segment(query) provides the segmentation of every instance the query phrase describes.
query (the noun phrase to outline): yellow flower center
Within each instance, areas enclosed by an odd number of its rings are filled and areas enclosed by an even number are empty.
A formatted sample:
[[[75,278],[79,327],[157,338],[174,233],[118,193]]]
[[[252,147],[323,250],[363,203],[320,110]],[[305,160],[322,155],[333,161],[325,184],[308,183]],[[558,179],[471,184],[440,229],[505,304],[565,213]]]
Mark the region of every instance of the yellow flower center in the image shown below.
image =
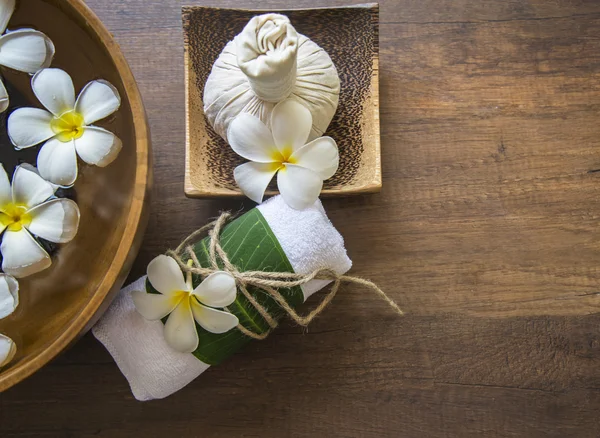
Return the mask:
[[[271,157],[273,161],[272,166],[273,164],[273,170],[282,170],[286,168],[286,164],[295,164],[297,159],[292,158],[293,150],[291,146],[286,146],[279,150],[278,148],[274,148]]]
[[[191,292],[187,291],[180,290],[173,293],[170,298],[172,307],[174,308],[177,306],[183,306],[187,309],[191,308],[192,302],[194,300],[196,300],[196,298]]]
[[[0,222],[4,227],[10,231],[20,231],[25,226],[27,226],[31,223],[32,219],[31,215],[27,211],[27,207],[23,205],[11,203],[9,203],[0,207]]]
[[[61,142],[68,142],[74,139],[80,138],[84,132],[84,119],[82,115],[74,111],[67,111],[58,117],[54,117],[51,122],[51,128]]]
[[[176,305],[187,299],[191,296],[190,292],[188,291],[179,290],[174,292],[173,293],[170,298],[171,301],[173,305]]]

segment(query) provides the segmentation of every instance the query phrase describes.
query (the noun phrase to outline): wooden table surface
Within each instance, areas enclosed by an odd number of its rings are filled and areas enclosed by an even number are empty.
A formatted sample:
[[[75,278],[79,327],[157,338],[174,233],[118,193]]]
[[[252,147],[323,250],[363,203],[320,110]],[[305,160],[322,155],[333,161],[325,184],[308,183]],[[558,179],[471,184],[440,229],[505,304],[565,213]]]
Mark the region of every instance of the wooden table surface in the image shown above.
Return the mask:
[[[330,218],[345,237],[355,274],[373,279],[405,309],[407,315],[399,320],[374,296],[356,287],[346,288],[307,332],[287,323],[267,340],[257,342],[166,400],[137,403],[111,357],[90,334],[40,372],[0,396],[0,428],[2,437],[175,437],[329,437],[600,436],[600,269],[599,217],[600,171],[600,2],[589,0],[405,0],[381,2],[380,77],[383,189],[380,194],[324,200]],[[148,262],[222,209],[239,209],[242,201],[190,200],[183,196],[184,154],[184,105],[182,33],[179,0],[89,0],[89,5],[117,37],[139,83],[151,124],[155,163],[155,189],[150,227],[130,278],[140,276]],[[226,0],[211,5],[271,8],[316,6],[309,0],[255,2]],[[323,0],[319,5],[341,5],[350,0]]]

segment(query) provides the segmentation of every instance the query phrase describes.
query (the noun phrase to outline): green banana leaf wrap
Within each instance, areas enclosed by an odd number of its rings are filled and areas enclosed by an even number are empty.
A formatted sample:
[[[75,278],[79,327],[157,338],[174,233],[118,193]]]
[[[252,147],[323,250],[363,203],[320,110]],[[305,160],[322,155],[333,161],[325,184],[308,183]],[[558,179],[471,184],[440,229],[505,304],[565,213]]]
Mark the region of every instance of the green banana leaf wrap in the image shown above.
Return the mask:
[[[175,351],[165,340],[163,322],[144,319],[135,306],[133,296],[143,289],[152,294],[158,293],[144,276],[122,290],[92,331],[107,349],[130,384],[134,397],[139,400],[149,400],[166,397],[187,385],[210,367],[219,363],[234,353],[252,339],[264,339],[277,325],[276,321],[285,315],[302,326],[306,326],[325,309],[340,288],[340,284],[355,284],[378,296],[387,303],[396,314],[401,315],[403,311],[375,283],[363,278],[346,275],[353,264],[346,254],[343,238],[329,220],[320,202],[302,211],[291,209],[280,196],[275,196],[237,219],[232,219],[228,213],[221,214],[217,220],[198,229],[181,242],[176,249],[167,252],[177,263],[195,288],[207,276],[218,270],[228,271],[236,281],[238,288],[235,301],[225,309],[238,317],[239,324],[228,332],[216,335],[195,324],[199,339],[198,347],[192,354]],[[332,285],[309,312],[296,312],[297,307],[312,295],[329,284]]]
[[[220,244],[231,262],[241,271],[295,272],[278,240],[262,213],[256,208],[228,223],[220,233]],[[216,365],[233,354],[252,339],[235,328],[221,335],[209,332],[196,323],[196,327],[199,337],[199,346],[192,354],[208,365]],[[235,302],[228,307],[229,311],[238,317],[240,324],[251,331],[260,334],[267,332],[271,328],[257,310],[242,294],[238,293]],[[249,286],[248,291],[268,312],[276,320],[281,318],[285,313],[272,297],[261,289]],[[211,237],[206,237],[191,246],[201,266],[210,266],[209,247]],[[291,307],[295,308],[304,302],[304,296],[300,286],[286,289],[278,289],[280,293]],[[192,280],[194,287],[198,286],[202,279],[199,275],[193,275]],[[147,293],[158,293],[147,279],[146,287]],[[190,258],[187,254],[181,254],[184,261]]]

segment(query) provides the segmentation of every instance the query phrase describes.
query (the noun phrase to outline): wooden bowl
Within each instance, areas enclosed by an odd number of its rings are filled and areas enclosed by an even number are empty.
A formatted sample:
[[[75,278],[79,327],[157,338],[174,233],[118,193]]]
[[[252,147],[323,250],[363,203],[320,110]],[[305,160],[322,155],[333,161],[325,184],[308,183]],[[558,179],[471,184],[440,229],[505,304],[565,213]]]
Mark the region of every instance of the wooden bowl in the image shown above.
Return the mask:
[[[0,332],[10,336],[17,344],[17,355],[0,373],[0,390],[4,390],[35,372],[92,326],[124,281],[139,247],[146,223],[146,200],[151,178],[148,127],[140,95],[133,76],[117,44],[101,22],[81,0],[20,0],[8,28],[33,27],[47,34],[56,45],[56,54],[52,66],[62,68],[72,76],[77,92],[90,80],[101,78],[108,80],[119,90],[123,105],[111,118],[97,123],[118,135],[123,142],[123,148],[116,160],[105,168],[91,167],[80,161],[80,174],[73,190],[81,212],[80,230],[74,240],[58,248],[51,267],[35,275],[20,280],[20,304],[14,314],[0,321]],[[31,91],[28,74],[2,70],[2,74],[8,86],[12,105],[39,106]],[[12,166],[22,159],[35,164],[35,150],[22,151],[16,155],[6,143],[6,135],[4,131],[0,157],[10,175]],[[10,108],[3,116],[5,125]]]
[[[326,196],[380,191],[381,185],[379,113],[378,25],[379,11],[377,3],[345,7],[284,10],[263,10],[225,9],[209,7],[183,7],[186,89],[186,149],[185,192],[188,197],[240,196],[241,192],[233,179],[233,168],[244,162],[213,129],[204,115],[202,98],[205,84],[213,64],[228,41],[232,40],[254,15],[269,12],[278,12],[288,16],[296,30],[314,41],[330,55],[339,73],[341,84],[339,106],[326,134],[336,139],[340,153],[340,166],[335,176],[325,182],[322,193]],[[274,194],[276,186],[272,184],[266,194]]]

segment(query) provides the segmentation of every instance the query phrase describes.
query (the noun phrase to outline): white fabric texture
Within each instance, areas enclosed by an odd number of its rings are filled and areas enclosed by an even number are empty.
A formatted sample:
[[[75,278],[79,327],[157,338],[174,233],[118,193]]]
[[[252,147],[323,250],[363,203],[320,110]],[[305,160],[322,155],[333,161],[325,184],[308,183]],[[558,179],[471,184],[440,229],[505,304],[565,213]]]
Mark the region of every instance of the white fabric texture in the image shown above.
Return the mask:
[[[280,195],[267,200],[257,207],[263,215],[279,241],[295,272],[302,274],[306,274],[323,267],[331,268],[340,274],[347,272],[352,264],[346,253],[343,239],[328,219],[320,200],[316,201],[313,207],[303,210],[296,210],[288,206]],[[330,282],[326,280],[313,280],[302,287],[305,300]]]
[[[163,325],[161,321],[147,321],[136,311],[131,296],[132,290],[144,290],[145,275],[121,291],[108,310],[92,330],[94,335],[107,349],[130,384],[134,397],[141,401],[164,398],[176,392],[191,382],[209,367],[190,353],[179,353],[169,347],[163,336]],[[352,264],[346,253],[342,237],[329,220],[319,200],[311,207],[302,211],[294,210],[287,206],[281,196],[275,196],[258,207],[279,241],[295,272],[305,274],[324,267],[333,269],[341,275],[349,270]],[[303,287],[305,300],[329,282],[313,280]]]
[[[278,102],[290,95],[296,79],[297,61],[298,35],[287,17],[279,14],[265,14],[252,18],[235,40],[237,53],[237,65],[247,77],[251,87],[258,97],[268,102]]]
[[[187,385],[209,367],[191,354],[177,352],[168,345],[163,335],[163,322],[146,320],[136,311],[131,295],[132,290],[145,290],[146,275],[122,290],[98,323],[92,329],[93,334],[107,349],[128,381],[135,399],[142,401],[164,398]]]
[[[213,66],[204,88],[204,111],[210,123],[218,134],[227,140],[227,131],[230,123],[239,113],[247,112],[261,119],[266,125],[270,127],[270,115],[275,104],[288,97],[297,101],[306,106],[312,114],[313,124],[309,140],[322,136],[329,125],[338,106],[340,87],[339,75],[330,57],[321,47],[305,36],[297,33],[286,16],[275,14],[265,14],[251,19],[242,32],[226,45]]]

